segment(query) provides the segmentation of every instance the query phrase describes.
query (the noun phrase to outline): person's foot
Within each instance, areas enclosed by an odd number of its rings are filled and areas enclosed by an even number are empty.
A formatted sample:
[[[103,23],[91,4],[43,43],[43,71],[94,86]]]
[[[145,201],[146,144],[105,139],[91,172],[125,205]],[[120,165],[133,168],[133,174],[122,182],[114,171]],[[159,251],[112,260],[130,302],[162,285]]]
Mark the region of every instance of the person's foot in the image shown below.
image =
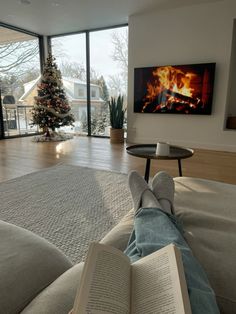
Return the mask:
[[[157,173],[154,177],[152,181],[152,190],[155,196],[161,205],[161,206],[166,212],[174,214],[173,202],[174,204],[174,190],[175,190],[173,178],[167,173],[164,171],[162,171]]]
[[[151,190],[150,189],[143,192],[141,202],[141,206],[139,207],[148,208],[162,208],[160,204]]]
[[[153,194],[145,180],[135,171],[132,171],[129,173],[128,180],[131,193],[133,199],[134,209],[136,211],[141,207],[150,207],[159,208],[161,207],[159,203],[154,194]]]

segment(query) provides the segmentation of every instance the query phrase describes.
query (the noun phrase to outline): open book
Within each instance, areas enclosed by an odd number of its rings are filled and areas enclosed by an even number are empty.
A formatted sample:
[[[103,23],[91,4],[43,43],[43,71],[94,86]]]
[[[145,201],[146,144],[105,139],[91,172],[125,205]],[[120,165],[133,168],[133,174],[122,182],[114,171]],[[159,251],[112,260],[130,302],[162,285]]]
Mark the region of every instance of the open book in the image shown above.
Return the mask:
[[[81,280],[81,284],[76,296],[73,309],[73,314],[146,314],[191,314],[191,309],[187,289],[181,255],[180,251],[172,244],[169,245],[143,258],[132,264],[127,256],[120,251],[112,247],[103,244],[95,243],[91,243],[84,268]]]

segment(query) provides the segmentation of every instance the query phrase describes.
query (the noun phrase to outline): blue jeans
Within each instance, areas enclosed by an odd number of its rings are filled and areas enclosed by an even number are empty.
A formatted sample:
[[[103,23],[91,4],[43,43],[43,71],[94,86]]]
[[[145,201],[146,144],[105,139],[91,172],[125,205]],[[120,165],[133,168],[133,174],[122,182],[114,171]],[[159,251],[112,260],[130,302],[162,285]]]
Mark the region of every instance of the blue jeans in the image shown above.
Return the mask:
[[[198,262],[194,257],[182,234],[182,229],[175,217],[157,208],[140,208],[135,215],[134,224],[134,229],[131,235],[125,254],[130,258],[131,262],[135,262],[137,260],[154,252],[171,243],[174,243],[181,251],[190,301],[192,312],[192,314],[218,314],[220,313],[216,302],[215,295],[208,281],[206,274]]]

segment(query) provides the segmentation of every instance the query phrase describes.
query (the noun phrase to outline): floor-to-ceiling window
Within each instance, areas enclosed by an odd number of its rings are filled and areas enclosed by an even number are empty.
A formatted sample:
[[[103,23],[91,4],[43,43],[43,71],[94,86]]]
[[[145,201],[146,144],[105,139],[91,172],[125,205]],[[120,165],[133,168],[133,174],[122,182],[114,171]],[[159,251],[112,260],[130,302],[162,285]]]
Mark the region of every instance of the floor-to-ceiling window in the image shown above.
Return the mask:
[[[91,133],[94,135],[109,135],[110,123],[108,101],[111,97],[116,97],[120,94],[124,96],[126,102],[127,88],[128,53],[128,32],[127,27],[121,27],[119,28],[109,29],[90,32],[90,65],[91,69],[90,74],[91,106]]]
[[[73,113],[75,118],[74,127],[62,127],[61,129],[67,132],[72,132],[76,134],[87,134],[88,130],[87,119],[87,94],[86,87],[87,89],[86,80],[86,38],[85,33],[80,33],[82,34],[78,34],[56,37],[51,39],[52,53],[61,72],[63,85]]]
[[[65,129],[76,134],[85,134],[103,136],[109,136],[109,128],[110,124],[109,117],[108,100],[112,97],[116,97],[120,94],[124,96],[126,106],[127,92],[128,49],[128,26],[117,27],[101,30],[83,32],[77,34],[52,37],[51,42],[52,52],[61,71],[63,80],[63,84],[76,119],[74,127]]]
[[[34,103],[34,97],[36,94],[37,85],[40,75],[39,38],[20,31],[11,29],[0,25],[0,79],[1,101],[1,108],[0,122],[3,132],[4,137],[18,136],[37,132],[37,127],[31,125],[31,109]]]

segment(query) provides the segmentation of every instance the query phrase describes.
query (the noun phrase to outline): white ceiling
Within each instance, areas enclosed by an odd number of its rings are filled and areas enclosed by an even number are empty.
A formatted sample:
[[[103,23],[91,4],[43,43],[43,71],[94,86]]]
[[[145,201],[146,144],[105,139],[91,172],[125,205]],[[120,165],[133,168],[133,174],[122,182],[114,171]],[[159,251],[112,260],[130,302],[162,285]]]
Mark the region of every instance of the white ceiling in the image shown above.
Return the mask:
[[[104,27],[127,23],[130,15],[141,13],[155,9],[159,10],[163,10],[202,3],[207,3],[223,0],[0,0],[0,22],[15,26],[43,35],[52,35],[77,31],[82,30]]]

